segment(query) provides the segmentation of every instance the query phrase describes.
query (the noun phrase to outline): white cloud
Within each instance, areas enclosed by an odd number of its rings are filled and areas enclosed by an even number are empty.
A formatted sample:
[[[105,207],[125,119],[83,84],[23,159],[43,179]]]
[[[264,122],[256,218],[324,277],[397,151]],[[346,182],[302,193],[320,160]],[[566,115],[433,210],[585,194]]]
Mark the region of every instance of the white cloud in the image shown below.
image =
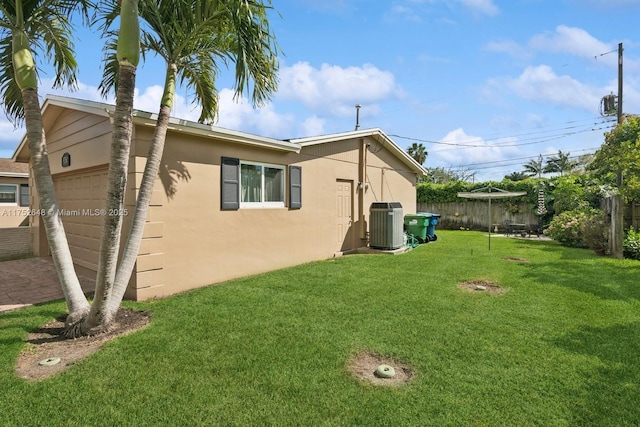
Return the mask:
[[[544,52],[565,53],[584,58],[591,59],[595,58],[604,53],[612,51],[613,45],[600,41],[592,36],[586,31],[580,28],[561,25],[556,28],[555,32],[549,32],[537,35],[531,38],[529,44],[531,48]],[[613,56],[608,61],[617,61],[617,57]],[[608,59],[603,57],[603,61]]]
[[[548,65],[528,66],[518,78],[503,78],[490,80],[489,85],[497,90],[507,89],[521,98],[529,100],[548,103],[556,106],[580,108],[587,111],[596,112],[603,92],[607,94],[601,89],[587,86],[567,75],[558,76]]]
[[[229,89],[224,89],[220,91],[219,104],[219,117],[217,125],[225,128],[243,131],[275,138],[285,138],[290,137],[294,123],[294,117],[288,114],[280,114],[275,111],[272,104],[267,105],[259,109],[254,109],[246,98],[234,100],[234,91]]]
[[[517,142],[517,138],[502,138],[497,140],[487,141],[481,137],[469,135],[462,128],[458,128],[448,133],[444,138],[440,140],[443,144],[429,150],[429,157],[432,161],[438,159],[440,164],[445,166],[457,166],[492,161],[500,160],[511,157],[518,153],[518,149],[513,145]]]
[[[325,120],[314,115],[309,117],[303,122],[301,127],[303,135],[313,136],[320,135],[324,133]]]
[[[353,114],[353,107],[356,103],[365,104],[374,104],[385,100],[401,98],[405,94],[396,82],[393,74],[389,72],[380,70],[371,64],[366,64],[360,67],[353,66],[344,68],[336,65],[322,64],[319,69],[312,66],[306,62],[299,62],[290,67],[284,67],[281,71],[278,98],[299,101],[312,110],[338,116],[349,114]]]
[[[457,4],[459,4],[476,14],[494,16],[499,14],[500,10],[493,0],[405,0],[392,5],[391,14],[401,16],[408,20],[419,22],[421,20],[420,15],[421,11],[416,11],[413,5],[428,4],[443,4],[443,5],[451,8]],[[453,21],[445,18],[443,22],[453,23]]]
[[[491,16],[499,14],[499,9],[492,0],[458,0],[465,6],[474,11]]]

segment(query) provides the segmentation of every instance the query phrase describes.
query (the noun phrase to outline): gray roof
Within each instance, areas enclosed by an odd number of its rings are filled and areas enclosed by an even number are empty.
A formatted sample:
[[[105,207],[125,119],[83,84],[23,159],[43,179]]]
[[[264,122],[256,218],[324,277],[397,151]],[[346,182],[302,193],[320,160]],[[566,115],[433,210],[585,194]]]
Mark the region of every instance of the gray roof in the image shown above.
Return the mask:
[[[9,177],[28,177],[29,169],[29,165],[24,163],[17,163],[12,159],[4,158],[0,158],[0,176]]]

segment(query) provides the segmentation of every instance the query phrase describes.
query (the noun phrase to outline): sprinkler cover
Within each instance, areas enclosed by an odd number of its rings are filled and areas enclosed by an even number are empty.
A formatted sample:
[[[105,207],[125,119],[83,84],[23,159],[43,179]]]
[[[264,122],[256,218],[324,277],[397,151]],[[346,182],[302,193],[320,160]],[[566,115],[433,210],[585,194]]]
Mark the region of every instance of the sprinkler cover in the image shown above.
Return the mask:
[[[377,376],[384,378],[390,378],[394,376],[395,376],[395,369],[388,365],[386,365],[382,364],[384,365],[379,365],[375,372]]]

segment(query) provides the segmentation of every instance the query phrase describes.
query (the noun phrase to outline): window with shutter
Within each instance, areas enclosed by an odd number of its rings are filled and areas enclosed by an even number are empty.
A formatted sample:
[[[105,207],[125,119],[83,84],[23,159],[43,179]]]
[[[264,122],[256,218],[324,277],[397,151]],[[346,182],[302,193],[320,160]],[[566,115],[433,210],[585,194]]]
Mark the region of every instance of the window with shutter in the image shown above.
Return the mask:
[[[289,196],[290,194],[289,207],[292,209],[300,209],[302,205],[302,190],[301,167],[297,166],[289,166]]]
[[[222,157],[221,162],[221,210],[236,210],[239,208],[240,182],[240,160],[235,158]]]
[[[27,207],[30,205],[30,198],[29,185],[27,184],[20,184],[20,206]]]

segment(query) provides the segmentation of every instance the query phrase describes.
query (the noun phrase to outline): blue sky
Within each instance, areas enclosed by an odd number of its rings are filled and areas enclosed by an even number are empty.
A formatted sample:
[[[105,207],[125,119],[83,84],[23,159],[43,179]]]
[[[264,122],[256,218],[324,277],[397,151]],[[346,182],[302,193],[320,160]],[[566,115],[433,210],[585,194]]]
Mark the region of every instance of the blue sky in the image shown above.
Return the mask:
[[[600,98],[612,92],[617,93],[617,46],[621,41],[624,46],[624,113],[640,113],[640,37],[637,33],[640,0],[407,0],[385,1],[359,0],[273,0],[278,14],[272,14],[271,24],[282,49],[279,90],[268,105],[254,110],[245,99],[233,102],[233,72],[223,73],[218,82],[221,99],[218,126],[281,139],[293,138],[354,130],[357,104],[361,104],[360,128],[379,127],[404,149],[413,142],[423,142],[429,154],[424,166],[460,169],[474,174],[475,181],[500,180],[505,174],[522,170],[522,165],[531,159],[563,151],[575,156],[594,152],[603,141],[603,134],[614,123],[600,116]],[[80,30],[76,47],[80,68],[80,88],[70,96],[101,101],[96,89],[101,75],[101,41],[90,31]],[[135,108],[156,113],[164,77],[163,64],[150,59],[138,72]],[[0,157],[10,157],[23,134],[0,116]],[[188,90],[180,89],[173,116],[194,120],[199,116],[197,106],[192,105]],[[42,97],[49,93],[70,94],[50,89],[51,75],[42,75],[39,92]]]

